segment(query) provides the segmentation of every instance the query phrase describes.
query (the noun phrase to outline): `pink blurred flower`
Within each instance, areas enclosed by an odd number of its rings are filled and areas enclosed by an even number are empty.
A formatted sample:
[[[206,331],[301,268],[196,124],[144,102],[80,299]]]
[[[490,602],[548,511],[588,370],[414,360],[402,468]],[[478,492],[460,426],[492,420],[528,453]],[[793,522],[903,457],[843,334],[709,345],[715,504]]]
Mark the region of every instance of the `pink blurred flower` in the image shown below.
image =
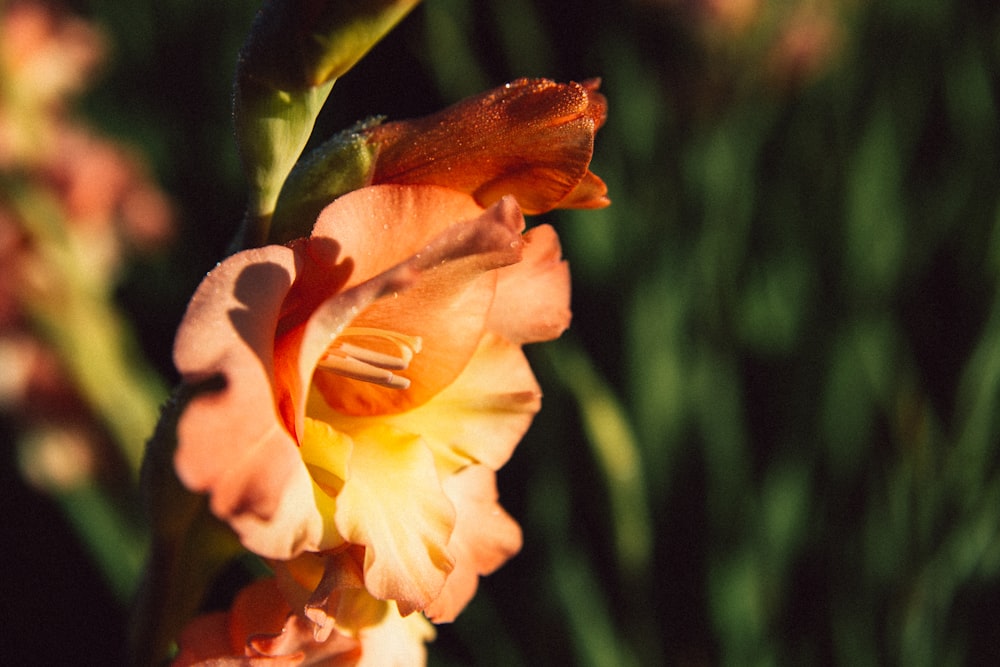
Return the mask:
[[[105,53],[104,38],[94,27],[83,20],[59,11],[49,4],[31,1],[14,1],[0,11],[0,79],[3,83],[3,94],[0,98],[0,167],[14,163],[31,163],[40,151],[47,155],[51,149],[51,118],[65,113],[67,100],[84,89]]]
[[[814,79],[831,65],[840,49],[843,38],[843,29],[834,11],[802,7],[789,16],[781,27],[779,34],[769,52],[766,64],[767,72],[771,82],[782,88],[795,88]]]

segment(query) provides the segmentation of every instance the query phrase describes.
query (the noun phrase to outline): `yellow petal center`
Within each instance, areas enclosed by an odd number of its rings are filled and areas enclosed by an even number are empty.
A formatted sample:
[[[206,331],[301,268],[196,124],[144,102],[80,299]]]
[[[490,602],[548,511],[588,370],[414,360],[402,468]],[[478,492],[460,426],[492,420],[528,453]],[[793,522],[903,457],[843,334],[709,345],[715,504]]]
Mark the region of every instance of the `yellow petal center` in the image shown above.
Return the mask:
[[[407,389],[411,383],[409,379],[394,372],[406,370],[413,358],[422,348],[422,339],[418,336],[410,336],[392,330],[370,327],[347,327],[332,342],[318,363],[318,368],[352,379],[396,389]]]

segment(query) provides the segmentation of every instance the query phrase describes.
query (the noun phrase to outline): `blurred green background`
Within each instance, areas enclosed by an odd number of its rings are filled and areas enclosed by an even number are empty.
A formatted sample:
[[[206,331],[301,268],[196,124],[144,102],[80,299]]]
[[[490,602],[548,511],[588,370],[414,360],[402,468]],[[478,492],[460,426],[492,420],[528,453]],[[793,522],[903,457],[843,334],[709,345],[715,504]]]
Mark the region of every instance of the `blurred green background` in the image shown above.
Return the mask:
[[[430,645],[431,665],[894,665],[1000,664],[1000,235],[1000,6],[991,0],[945,3],[928,0],[678,0],[644,1],[428,0],[335,87],[319,124],[318,139],[375,113],[398,119],[420,115],[522,75],[578,80],[600,76],[610,120],[598,136],[592,169],[606,180],[613,205],[602,211],[551,213],[574,273],[574,324],[563,340],[528,350],[546,394],[542,413],[500,477],[501,501],[525,529],[524,551],[483,583],[472,605]],[[182,233],[168,256],[132,263],[117,294],[148,357],[169,383],[175,380],[169,347],[187,299],[205,272],[222,257],[246,206],[229,121],[234,60],[258,5],[251,0],[90,1],[72,5],[107,31],[113,51],[98,83],[82,101],[80,113],[105,133],[143,149],[180,212]],[[5,507],[14,538],[5,551],[5,628],[15,664],[59,664],[69,651],[88,650],[87,665],[121,661],[128,607],[107,588],[86,547],[52,503],[19,481],[4,467]]]

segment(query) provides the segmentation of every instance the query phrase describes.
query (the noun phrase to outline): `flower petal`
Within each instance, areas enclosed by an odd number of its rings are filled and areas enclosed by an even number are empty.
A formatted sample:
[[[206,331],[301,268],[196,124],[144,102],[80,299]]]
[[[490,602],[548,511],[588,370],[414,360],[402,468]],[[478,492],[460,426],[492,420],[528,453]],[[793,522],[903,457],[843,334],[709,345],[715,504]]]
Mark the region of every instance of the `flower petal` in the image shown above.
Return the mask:
[[[568,326],[571,318],[570,305],[570,277],[568,264],[561,259],[561,249],[557,235],[551,226],[543,225],[532,229],[523,237],[525,245],[522,262],[499,269],[496,296],[490,312],[488,327],[513,342],[520,344],[556,339]]]
[[[429,243],[455,223],[478,218],[485,208],[478,205],[469,195],[444,187],[380,185],[356,190],[337,199],[322,211],[313,229],[311,240],[325,239],[329,262],[336,259],[333,252],[352,263],[353,271],[347,289],[382,273],[422,252]]]
[[[197,617],[184,628],[178,639],[179,652],[170,667],[188,667],[199,664],[211,659],[234,654],[234,648],[230,644],[228,628],[228,615],[224,612],[218,612]]]
[[[209,667],[291,667],[302,664],[354,665],[359,657],[360,649],[358,641],[343,635],[335,635],[323,642],[314,641],[310,624],[300,616],[296,615],[282,596],[273,577],[253,582],[238,593],[229,612],[213,614],[196,619],[186,627],[179,639],[180,653],[171,667],[187,667],[193,665]]]
[[[433,640],[436,634],[434,629],[421,614],[411,614],[403,617],[392,602],[387,602],[388,609],[383,621],[377,625],[364,629],[360,634],[362,653],[356,667],[409,667],[426,664],[426,642]]]
[[[358,664],[375,666],[424,664],[425,653],[423,643],[434,638],[435,631],[421,614],[410,614],[404,619],[393,601],[376,600],[365,588],[360,564],[364,557],[364,547],[351,547],[345,551],[323,556],[308,553],[292,561],[275,563],[276,580],[286,598],[293,601],[292,606],[305,605],[307,615],[318,617],[324,624],[330,622],[340,634],[360,639],[362,647],[362,658]],[[306,593],[303,589],[316,589],[303,604]]]
[[[520,527],[499,505],[494,472],[482,466],[472,465],[444,480],[445,492],[456,507],[456,524],[448,548],[455,558],[456,564],[439,596],[423,612],[434,623],[452,622],[476,593],[479,576],[492,573],[521,549],[522,535]]]
[[[606,100],[598,91],[599,81],[562,84],[542,79],[520,79],[482,95],[471,97],[436,114],[420,119],[388,123],[371,128],[371,141],[379,145],[372,183],[430,184],[441,185],[471,194],[484,207],[506,195],[514,195],[526,214],[544,212],[560,205],[585,177],[593,151],[594,134],[606,119]],[[573,206],[606,206],[604,192],[593,191],[593,201],[571,198]]]
[[[436,597],[454,564],[446,548],[454,523],[454,509],[441,489],[431,453],[419,437],[399,432],[384,425],[378,425],[354,435],[355,444],[348,466],[348,477],[337,499],[336,522],[346,541],[366,546],[364,569],[366,586],[375,598],[395,600],[404,615],[423,607]]]
[[[464,372],[430,402],[389,422],[401,429],[422,435],[438,456],[447,456],[446,451],[466,462],[480,463],[494,470],[505,465],[540,407],[541,390],[520,347],[488,332]]]
[[[609,206],[611,202],[607,195],[607,186],[597,175],[588,170],[581,181],[575,187],[559,204],[559,208],[590,209],[603,208]]]
[[[424,402],[456,377],[472,354],[483,331],[497,280],[493,270],[521,260],[523,218],[513,198],[506,198],[484,211],[475,207],[467,196],[436,187],[380,186],[351,193],[329,207],[337,220],[356,220],[358,229],[396,225],[404,237],[423,227],[441,228],[441,219],[454,221],[433,236],[422,236],[422,246],[400,242],[395,235],[373,230],[373,239],[344,241],[344,248],[354,248],[351,261],[358,257],[356,275],[381,270],[374,278],[334,296],[315,310],[304,335],[298,371],[307,378],[332,340],[346,325],[384,329],[422,338],[422,350],[412,360],[405,376],[412,382],[406,390],[391,389],[329,373],[316,373],[314,381],[333,408],[349,414],[382,414],[403,411]],[[387,267],[372,258],[381,253],[391,256],[411,252],[400,264]],[[333,233],[333,222],[317,225],[316,234]],[[450,217],[472,210],[476,216],[468,219]],[[392,239],[383,248],[376,243],[382,235]],[[354,291],[365,290],[365,298],[353,298]]]
[[[481,463],[495,470],[507,461],[540,407],[541,391],[519,346],[487,331],[461,375],[451,384],[443,389],[430,401],[404,413],[374,417],[350,417],[331,410],[321,397],[314,395],[310,397],[309,412],[315,418],[332,424],[337,430],[355,435],[378,424],[388,425],[402,432],[420,435],[433,452],[440,474],[449,474],[471,463]]]
[[[175,467],[182,482],[195,492],[210,492],[212,512],[232,525],[246,547],[266,557],[287,558],[301,551],[335,546],[338,536],[324,534],[324,519],[313,501],[313,484],[299,456],[298,449],[279,416],[272,388],[274,374],[273,337],[282,302],[298,270],[293,253],[286,247],[270,246],[233,255],[210,273],[196,291],[181,325],[174,348],[175,363],[186,382],[195,383],[218,374],[225,378],[225,387],[219,391],[199,394],[190,402],[179,421]]]

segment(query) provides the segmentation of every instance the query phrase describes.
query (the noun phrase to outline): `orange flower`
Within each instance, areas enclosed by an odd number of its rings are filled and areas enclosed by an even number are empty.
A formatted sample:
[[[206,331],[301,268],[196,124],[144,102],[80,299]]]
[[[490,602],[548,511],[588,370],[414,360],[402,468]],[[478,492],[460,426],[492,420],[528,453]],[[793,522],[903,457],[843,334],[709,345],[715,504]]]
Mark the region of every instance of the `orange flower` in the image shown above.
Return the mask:
[[[452,619],[472,595],[478,575],[491,571],[520,548],[519,528],[498,508],[492,472],[505,463],[539,408],[540,391],[519,346],[558,336],[569,322],[569,277],[554,230],[542,225],[523,235],[524,220],[514,199],[506,196],[485,210],[468,194],[436,186],[381,185],[360,189],[338,199],[322,212],[309,239],[237,253],[210,273],[194,295],[175,342],[175,362],[189,383],[222,374],[226,389],[198,397],[187,408],[178,425],[177,471],[189,489],[210,492],[212,511],[232,525],[247,548],[270,559],[289,560],[306,553],[327,554],[323,584],[343,575],[337,557],[352,545],[363,547],[363,579],[366,590],[378,600],[394,600],[403,616],[420,609],[439,620]]]
[[[329,667],[408,667],[424,663],[426,656],[425,642],[434,636],[434,629],[420,616],[401,617],[392,603],[375,600],[362,589],[355,588],[343,596],[343,604],[352,606],[351,616],[364,619],[365,624],[359,628],[344,627],[318,632],[309,618],[294,610],[287,600],[300,601],[307,593],[286,577],[259,579],[239,592],[230,611],[209,614],[195,619],[184,630],[179,639],[179,652],[171,667],[222,667],[323,665]]]
[[[172,667],[190,667],[198,665],[230,666],[271,665],[278,667],[315,664],[338,665],[355,665],[360,655],[360,646],[357,640],[338,634],[320,641],[315,640],[310,622],[294,612],[284,599],[274,580],[270,578],[253,582],[238,594],[230,611],[214,613],[197,618],[186,627],[179,638],[179,652]]]
[[[563,84],[544,79],[520,79],[499,88],[465,100],[426,118],[382,124],[371,128],[369,141],[378,147],[372,183],[423,184],[441,185],[468,193],[485,207],[506,195],[514,195],[525,214],[536,214],[555,208],[599,208],[609,205],[606,186],[588,167],[592,156],[595,134],[606,120],[607,102],[598,91],[600,80]]]

